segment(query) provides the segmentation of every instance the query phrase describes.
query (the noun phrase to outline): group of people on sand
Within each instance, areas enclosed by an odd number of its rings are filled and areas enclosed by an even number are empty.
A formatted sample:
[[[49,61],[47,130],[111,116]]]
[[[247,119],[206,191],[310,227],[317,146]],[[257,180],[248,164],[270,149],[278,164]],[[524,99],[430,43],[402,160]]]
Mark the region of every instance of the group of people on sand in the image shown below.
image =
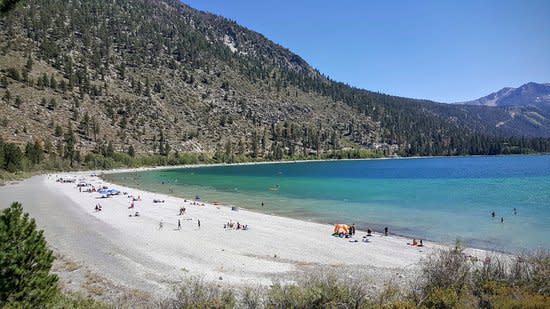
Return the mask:
[[[231,221],[228,221],[230,222],[224,224],[224,229],[228,229],[243,230],[248,230],[248,225],[241,224],[238,222],[235,223]]]
[[[416,239],[413,239],[412,243],[408,243],[412,246],[415,247],[423,247],[423,241],[421,238],[418,242]]]

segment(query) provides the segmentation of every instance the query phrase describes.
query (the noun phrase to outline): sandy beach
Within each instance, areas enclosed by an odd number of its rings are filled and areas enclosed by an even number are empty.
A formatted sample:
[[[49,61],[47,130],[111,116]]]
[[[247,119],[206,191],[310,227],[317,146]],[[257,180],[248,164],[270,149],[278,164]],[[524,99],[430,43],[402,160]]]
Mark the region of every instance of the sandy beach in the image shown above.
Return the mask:
[[[230,285],[269,285],[276,281],[292,281],[298,273],[314,269],[329,270],[372,278],[373,283],[381,286],[389,281],[405,283],[416,279],[419,260],[443,246],[425,241],[422,248],[407,245],[413,240],[395,236],[386,236],[376,233],[363,242],[364,231],[358,231],[353,239],[332,237],[332,226],[258,213],[241,209],[236,211],[226,206],[199,203],[193,206],[193,201],[107,183],[90,172],[74,173],[37,176],[19,183],[0,188],[1,208],[8,207],[12,201],[20,201],[27,212],[37,220],[39,227],[44,229],[49,244],[56,252],[96,273],[100,274],[120,286],[157,293],[168,293],[172,286],[188,276],[200,276],[207,280]],[[101,194],[84,192],[88,187],[80,189],[73,183],[55,182],[58,177],[75,177],[78,182],[87,183],[97,188],[104,186],[120,190],[121,194],[101,199]],[[224,229],[224,224],[231,222],[248,225],[248,230]],[[468,248],[468,253],[483,258],[488,252]],[[141,199],[134,202],[134,209],[128,209],[133,200],[130,196]],[[103,211],[97,211],[93,208],[99,203]],[[178,215],[181,207],[187,208],[183,215]],[[134,217],[136,210],[141,215]],[[178,219],[182,228],[178,230]],[[162,204],[153,201],[164,200]]]

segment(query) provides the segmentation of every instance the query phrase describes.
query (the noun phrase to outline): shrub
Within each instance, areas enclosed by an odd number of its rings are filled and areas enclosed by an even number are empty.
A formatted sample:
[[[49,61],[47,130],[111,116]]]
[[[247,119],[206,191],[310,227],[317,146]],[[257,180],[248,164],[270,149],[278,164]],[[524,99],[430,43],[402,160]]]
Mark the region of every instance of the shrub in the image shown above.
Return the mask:
[[[266,307],[271,308],[367,308],[369,304],[366,297],[367,293],[366,285],[364,280],[349,278],[344,279],[343,276],[330,273],[323,273],[315,272],[305,276],[298,284],[291,284],[287,285],[275,284],[267,293]]]
[[[234,293],[229,290],[223,289],[212,283],[207,283],[202,279],[195,277],[193,277],[186,280],[176,288],[174,298],[166,301],[163,307],[168,308],[232,308],[235,306],[236,300]]]

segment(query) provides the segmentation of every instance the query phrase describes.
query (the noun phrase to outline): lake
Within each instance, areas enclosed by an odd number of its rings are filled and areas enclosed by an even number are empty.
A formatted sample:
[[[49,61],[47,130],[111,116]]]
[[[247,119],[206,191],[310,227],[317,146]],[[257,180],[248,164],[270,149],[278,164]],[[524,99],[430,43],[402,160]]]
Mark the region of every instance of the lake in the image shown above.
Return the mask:
[[[199,167],[112,174],[105,175],[106,180],[128,186],[190,198],[200,196],[202,200],[238,206],[266,213],[325,223],[356,223],[363,231],[369,227],[379,232],[387,225],[392,233],[450,244],[459,239],[468,246],[511,252],[536,248],[550,249],[550,156],[499,156],[402,159],[309,162]]]

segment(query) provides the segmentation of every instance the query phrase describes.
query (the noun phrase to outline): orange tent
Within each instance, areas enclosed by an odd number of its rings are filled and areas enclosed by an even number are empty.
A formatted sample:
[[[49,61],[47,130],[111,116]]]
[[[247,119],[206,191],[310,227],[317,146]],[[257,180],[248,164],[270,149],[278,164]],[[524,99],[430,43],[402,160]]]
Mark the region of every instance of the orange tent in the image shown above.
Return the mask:
[[[335,224],[333,232],[336,234],[349,234],[349,229],[350,229],[349,225],[345,224]]]

